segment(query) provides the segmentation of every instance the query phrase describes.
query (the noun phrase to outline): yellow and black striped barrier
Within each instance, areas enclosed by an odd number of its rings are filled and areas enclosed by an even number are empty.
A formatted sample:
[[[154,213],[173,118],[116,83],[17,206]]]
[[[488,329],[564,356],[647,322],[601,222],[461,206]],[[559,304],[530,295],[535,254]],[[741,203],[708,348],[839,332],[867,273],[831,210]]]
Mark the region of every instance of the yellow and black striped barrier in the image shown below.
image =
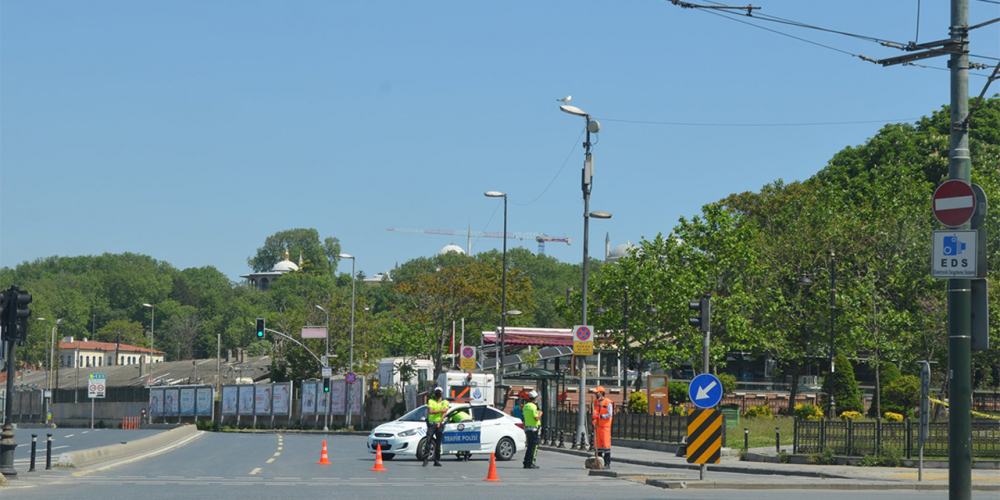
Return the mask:
[[[697,409],[688,414],[687,463],[703,464],[710,463],[718,464],[720,462],[722,442],[722,415],[721,411],[706,409]]]

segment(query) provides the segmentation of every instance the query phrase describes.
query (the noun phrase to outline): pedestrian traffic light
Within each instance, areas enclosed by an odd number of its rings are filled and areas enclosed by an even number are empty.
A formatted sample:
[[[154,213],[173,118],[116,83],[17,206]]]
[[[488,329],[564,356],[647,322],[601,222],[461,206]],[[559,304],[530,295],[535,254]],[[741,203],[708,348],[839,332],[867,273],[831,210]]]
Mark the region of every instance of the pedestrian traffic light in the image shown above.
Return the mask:
[[[265,318],[256,318],[256,335],[258,339],[263,339],[265,335]]]
[[[689,318],[688,321],[690,325],[698,327],[700,332],[705,333],[710,331],[710,324],[711,310],[710,295],[706,294],[698,301],[693,301],[689,303],[689,308],[696,311],[699,311],[699,317],[695,318]]]
[[[330,392],[331,382],[331,378],[324,378],[323,387],[324,392],[326,393]]]

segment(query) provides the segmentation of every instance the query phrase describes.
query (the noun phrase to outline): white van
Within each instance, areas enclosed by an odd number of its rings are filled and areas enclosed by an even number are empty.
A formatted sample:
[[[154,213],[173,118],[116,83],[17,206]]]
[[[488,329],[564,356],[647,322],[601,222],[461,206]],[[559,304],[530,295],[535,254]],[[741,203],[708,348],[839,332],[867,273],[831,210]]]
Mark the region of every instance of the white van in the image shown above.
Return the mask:
[[[481,405],[494,406],[495,378],[493,374],[470,372],[453,371],[440,374],[436,384],[444,390],[445,398],[455,402]]]

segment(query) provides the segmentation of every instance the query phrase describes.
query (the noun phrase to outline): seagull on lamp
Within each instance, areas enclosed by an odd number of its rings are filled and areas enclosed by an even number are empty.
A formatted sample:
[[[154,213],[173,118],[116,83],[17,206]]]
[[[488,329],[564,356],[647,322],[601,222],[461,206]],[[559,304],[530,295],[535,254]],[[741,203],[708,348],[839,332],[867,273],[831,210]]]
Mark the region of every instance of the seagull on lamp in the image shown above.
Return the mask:
[[[558,102],[569,103],[567,102],[571,101],[572,97],[573,96],[569,95],[563,98],[557,99]]]

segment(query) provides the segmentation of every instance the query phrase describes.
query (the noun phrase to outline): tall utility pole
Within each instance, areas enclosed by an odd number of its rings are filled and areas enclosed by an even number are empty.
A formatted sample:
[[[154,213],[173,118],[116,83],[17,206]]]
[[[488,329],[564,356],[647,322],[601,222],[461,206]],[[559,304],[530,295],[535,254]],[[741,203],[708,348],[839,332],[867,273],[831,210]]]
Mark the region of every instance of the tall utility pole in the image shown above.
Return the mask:
[[[949,500],[971,500],[972,439],[971,434],[971,323],[972,306],[970,278],[960,279],[948,279],[948,333],[950,382],[949,389]],[[969,147],[969,123],[965,120],[969,112],[968,81],[969,50],[968,43],[968,0],[952,0],[950,38],[957,50],[950,55],[950,112],[951,130],[949,164],[949,178],[971,183],[971,161]],[[970,229],[970,224],[966,223],[958,229]]]

